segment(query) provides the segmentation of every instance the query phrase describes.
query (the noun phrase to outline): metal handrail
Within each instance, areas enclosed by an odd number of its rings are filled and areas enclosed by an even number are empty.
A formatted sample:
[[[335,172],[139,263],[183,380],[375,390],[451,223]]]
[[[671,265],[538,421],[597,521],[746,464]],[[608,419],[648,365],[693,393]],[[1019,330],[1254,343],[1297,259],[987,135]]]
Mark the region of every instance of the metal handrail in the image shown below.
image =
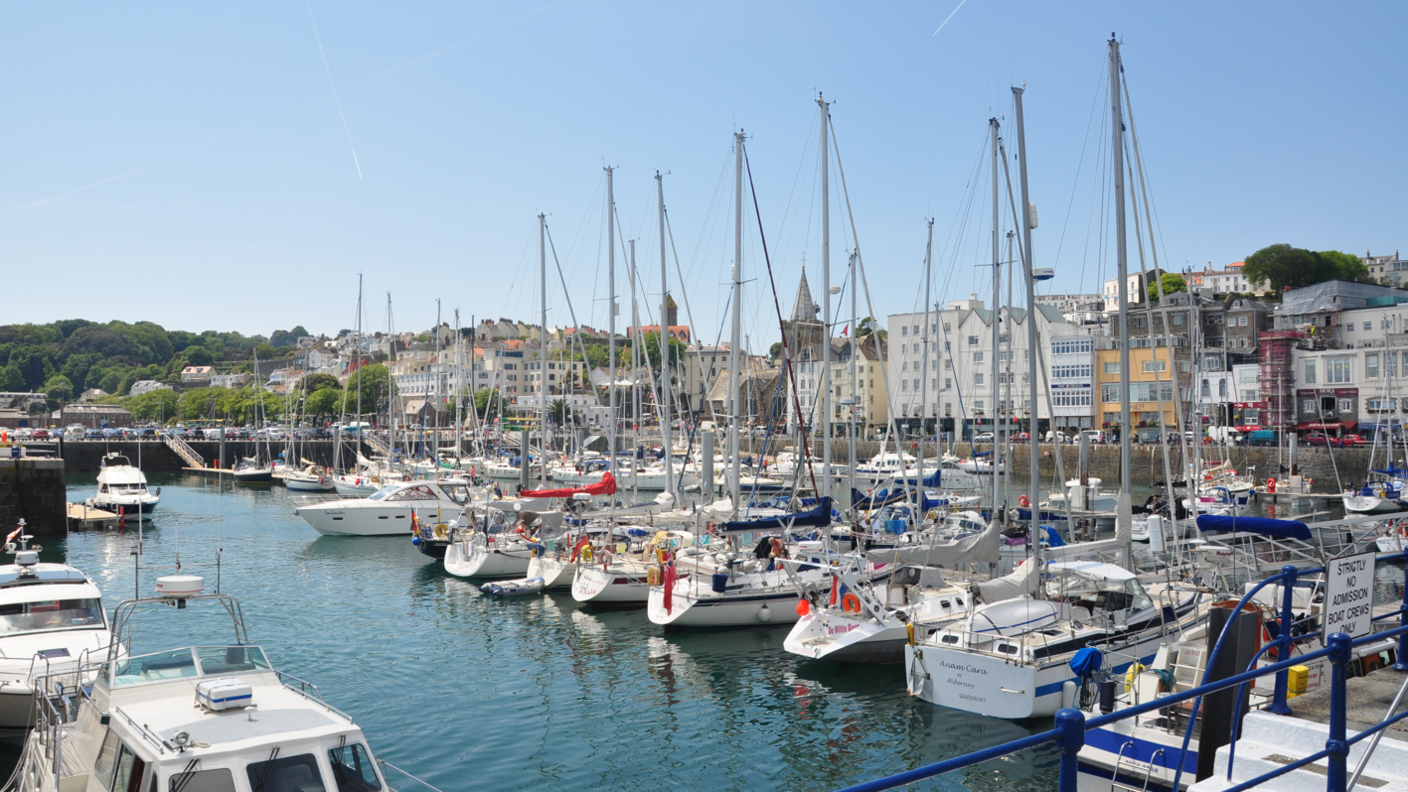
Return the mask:
[[[428,782],[383,759],[378,758],[376,761],[381,765],[395,770],[410,779],[420,784],[433,792],[443,792]]]
[[[840,792],[878,792],[961,769],[995,758],[1048,743],[1055,743],[1060,751],[1059,792],[1075,792],[1077,785],[1078,754],[1085,741],[1085,732],[1176,704],[1240,685],[1260,677],[1277,675],[1276,702],[1284,703],[1286,673],[1293,667],[1326,657],[1332,665],[1329,735],[1326,749],[1238,785],[1226,792],[1239,792],[1327,757],[1329,761],[1327,789],[1331,792],[1347,792],[1347,758],[1350,746],[1408,718],[1408,710],[1350,738],[1346,736],[1346,670],[1354,647],[1397,637],[1398,643],[1396,670],[1408,669],[1408,589],[1405,586],[1405,602],[1400,626],[1354,639],[1340,632],[1329,636],[1326,647],[1291,658],[1289,651],[1278,653],[1278,662],[1261,668],[1256,668],[1178,693],[1174,693],[1089,719],[1079,710],[1064,707],[1055,714],[1055,729],[876,780],[849,786]],[[1235,613],[1259,590],[1275,580],[1285,580],[1283,624],[1290,625],[1288,614],[1292,602],[1295,568],[1289,568],[1263,581],[1246,594]],[[1229,620],[1211,654],[1206,667],[1211,666],[1233,620]],[[1276,643],[1289,648],[1291,642],[1290,630],[1285,628]],[[1178,788],[1183,763],[1181,758],[1172,788]],[[1381,560],[1408,560],[1407,553]],[[1186,738],[1180,757],[1187,754]]]

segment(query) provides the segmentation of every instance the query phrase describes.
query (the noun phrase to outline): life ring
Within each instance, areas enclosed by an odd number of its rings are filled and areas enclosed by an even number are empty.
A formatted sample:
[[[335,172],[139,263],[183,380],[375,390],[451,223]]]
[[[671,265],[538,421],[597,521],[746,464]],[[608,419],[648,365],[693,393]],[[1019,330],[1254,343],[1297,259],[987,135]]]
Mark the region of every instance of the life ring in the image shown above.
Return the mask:
[[[592,545],[588,544],[582,548],[581,555],[582,560],[588,562],[592,561],[594,553]]]
[[[1018,502],[1019,506],[1024,507],[1030,507],[1030,500],[1027,495],[1023,494],[1018,498]]]
[[[1130,666],[1125,679],[1125,685],[1127,690],[1133,689],[1137,676],[1146,669],[1144,665],[1136,662]]]
[[[1275,493],[1276,491],[1277,481],[1275,477],[1267,479],[1266,484],[1266,488],[1268,493]]]
[[[859,614],[862,609],[861,603],[858,597],[853,592],[847,592],[841,599],[842,610],[848,613],[854,613]]]
[[[442,523],[437,523],[434,528],[434,536],[438,539],[445,539],[448,533],[446,524]]]

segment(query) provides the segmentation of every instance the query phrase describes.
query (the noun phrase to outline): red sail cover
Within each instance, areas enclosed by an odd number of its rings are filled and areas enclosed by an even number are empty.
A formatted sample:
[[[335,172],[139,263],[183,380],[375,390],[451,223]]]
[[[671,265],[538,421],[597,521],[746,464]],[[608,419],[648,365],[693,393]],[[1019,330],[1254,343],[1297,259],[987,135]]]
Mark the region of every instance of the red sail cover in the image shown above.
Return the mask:
[[[617,484],[611,473],[607,471],[600,482],[584,487],[543,490],[524,490],[520,492],[520,496],[525,497],[548,498],[566,498],[581,493],[592,495],[614,495],[617,490]]]

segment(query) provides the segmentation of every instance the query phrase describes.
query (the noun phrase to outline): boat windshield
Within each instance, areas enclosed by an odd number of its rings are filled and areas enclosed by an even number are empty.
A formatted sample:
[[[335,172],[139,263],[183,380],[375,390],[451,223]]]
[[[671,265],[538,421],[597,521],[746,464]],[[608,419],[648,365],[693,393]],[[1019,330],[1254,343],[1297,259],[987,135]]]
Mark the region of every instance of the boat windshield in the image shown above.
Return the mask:
[[[392,493],[397,490],[401,485],[397,484],[383,487],[368,497],[368,500],[384,500]]]
[[[183,648],[129,657],[118,661],[111,679],[114,687],[198,676],[223,676],[243,672],[271,670],[271,665],[259,647],[234,645],[230,646]]]
[[[1045,584],[1049,600],[1069,602],[1086,607],[1093,611],[1117,611],[1131,609],[1139,610],[1152,607],[1152,600],[1136,578],[1110,579],[1083,574],[1069,570],[1056,571],[1054,577]]]
[[[100,627],[104,624],[101,602],[98,598],[51,600],[0,605],[0,636],[5,636],[48,631]]]

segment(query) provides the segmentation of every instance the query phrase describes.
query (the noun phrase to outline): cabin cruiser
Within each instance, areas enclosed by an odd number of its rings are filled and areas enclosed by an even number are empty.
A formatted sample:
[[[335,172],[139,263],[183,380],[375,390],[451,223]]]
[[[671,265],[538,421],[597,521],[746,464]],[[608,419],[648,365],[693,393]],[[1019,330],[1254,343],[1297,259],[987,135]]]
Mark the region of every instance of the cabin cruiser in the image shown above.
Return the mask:
[[[288,490],[302,492],[327,492],[335,490],[335,482],[325,467],[309,462],[301,471],[285,471],[283,481]]]
[[[216,600],[234,620],[234,642],[227,645],[187,646],[129,657],[116,641],[91,669],[97,674],[89,688],[74,672],[49,674],[45,682],[65,689],[77,705],[42,697],[35,699],[38,714],[22,753],[13,788],[19,792],[47,792],[54,790],[215,790],[257,789],[266,792],[310,792],[314,790],[384,790],[387,785],[359,727],[344,713],[324,702],[316,687],[276,670],[262,648],[249,644],[238,601],[222,594],[203,594],[201,577],[177,575],[157,579],[157,595],[119,604],[114,619],[116,633],[129,635],[133,611],[143,605],[154,605],[201,608],[202,601]]]
[[[1066,481],[1066,491],[1062,493],[1053,492],[1048,495],[1047,501],[1041,504],[1041,509],[1056,512],[1064,512],[1069,505],[1069,510],[1084,512],[1114,512],[1117,506],[1117,496],[1101,492],[1102,479],[1094,477],[1086,477],[1085,484],[1078,478]]]
[[[322,535],[371,536],[409,535],[412,529],[412,512],[416,513],[419,520],[441,522],[448,515],[457,515],[471,500],[471,488],[466,481],[425,481],[399,483],[383,487],[368,497],[321,502],[301,506],[294,511]]]
[[[22,737],[31,724],[34,713],[33,693],[43,678],[55,674],[79,675],[84,685],[92,682],[94,665],[105,656],[112,641],[98,586],[81,571],[65,564],[39,563],[37,549],[28,549],[22,521],[18,545],[9,542],[6,547],[14,556],[14,562],[0,567],[0,738]]]
[[[159,503],[160,489],[154,493],[148,490],[146,478],[140,469],[132,465],[125,455],[115,452],[104,455],[98,477],[98,492],[84,502],[89,508],[124,514],[151,513]]]
[[[999,579],[1001,585],[978,586],[982,602],[966,620],[917,636],[914,645],[905,647],[906,683],[911,694],[938,705],[992,717],[1015,719],[1049,716],[1068,703],[1065,683],[1079,680],[1068,664],[1078,650],[1096,645],[1122,659],[1111,669],[1117,673],[1133,663],[1148,663],[1160,646],[1206,617],[1197,589],[1158,581],[1149,586],[1120,565],[1093,561],[1065,561],[1046,564],[1046,574],[1038,574],[1033,563],[1025,565],[1026,577],[1014,575]]]

